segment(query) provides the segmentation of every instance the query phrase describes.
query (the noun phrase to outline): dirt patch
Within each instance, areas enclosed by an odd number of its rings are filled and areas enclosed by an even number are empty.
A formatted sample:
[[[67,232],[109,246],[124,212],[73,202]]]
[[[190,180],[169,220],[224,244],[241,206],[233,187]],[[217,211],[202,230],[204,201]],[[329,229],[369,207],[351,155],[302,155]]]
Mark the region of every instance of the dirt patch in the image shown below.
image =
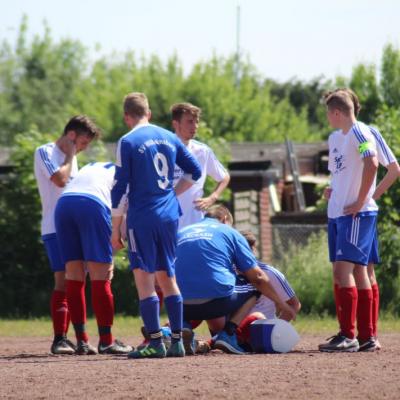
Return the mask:
[[[346,399],[400,399],[400,334],[384,334],[379,337],[383,350],[374,353],[330,354],[319,353],[316,349],[322,338],[318,336],[305,335],[294,351],[289,354],[232,356],[215,351],[207,355],[192,356],[181,359],[141,360],[129,360],[124,357],[108,356],[54,356],[49,354],[49,338],[0,338],[0,399],[61,399],[65,398],[96,399],[240,399]],[[127,343],[137,343],[139,338],[124,338]]]

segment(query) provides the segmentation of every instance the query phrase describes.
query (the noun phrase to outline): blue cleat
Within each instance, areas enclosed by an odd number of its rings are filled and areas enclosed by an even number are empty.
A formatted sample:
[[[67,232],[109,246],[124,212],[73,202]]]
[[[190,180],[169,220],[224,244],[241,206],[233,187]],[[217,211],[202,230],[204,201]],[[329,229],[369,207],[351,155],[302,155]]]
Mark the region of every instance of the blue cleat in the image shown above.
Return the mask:
[[[216,340],[214,346],[214,348],[221,350],[226,353],[240,355],[242,355],[246,353],[238,344],[236,334],[230,335],[225,331],[222,331],[217,335]]]
[[[167,357],[184,357],[185,355],[185,350],[182,339],[176,342],[171,344],[167,351]]]

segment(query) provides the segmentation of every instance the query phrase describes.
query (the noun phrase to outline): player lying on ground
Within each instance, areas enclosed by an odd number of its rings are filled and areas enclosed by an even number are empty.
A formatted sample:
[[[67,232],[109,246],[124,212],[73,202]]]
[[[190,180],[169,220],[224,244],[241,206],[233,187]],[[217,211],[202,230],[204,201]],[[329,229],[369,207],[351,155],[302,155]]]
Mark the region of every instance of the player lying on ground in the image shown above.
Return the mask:
[[[271,319],[278,318],[283,319],[289,322],[298,314],[301,308],[301,304],[294,291],[284,275],[274,267],[257,261],[259,267],[264,271],[281,300],[285,302],[293,310],[294,314],[289,314],[283,310],[277,309],[275,303],[268,297],[261,295],[254,306],[239,326],[237,332],[239,344],[243,347],[251,350],[250,341],[250,327],[251,323],[259,319]],[[254,254],[257,247],[257,241],[255,235],[249,231],[242,231],[241,233],[247,241]],[[236,284],[238,290],[250,284],[245,277],[239,275]]]

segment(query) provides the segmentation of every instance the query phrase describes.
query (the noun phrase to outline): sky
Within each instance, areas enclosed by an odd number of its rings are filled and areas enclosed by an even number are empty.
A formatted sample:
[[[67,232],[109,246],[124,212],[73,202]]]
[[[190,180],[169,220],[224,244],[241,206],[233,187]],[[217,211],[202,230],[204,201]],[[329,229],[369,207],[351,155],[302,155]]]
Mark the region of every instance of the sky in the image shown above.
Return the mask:
[[[400,0],[196,0],[66,0],[0,0],[0,39],[14,44],[23,15],[28,15],[28,35],[43,34],[45,20],[51,29],[51,36],[56,40],[63,38],[77,39],[89,48],[93,60],[105,54],[122,53],[132,49],[138,55],[158,55],[163,61],[176,52],[187,74],[196,62],[208,60],[212,55],[229,56],[234,54],[239,42],[240,56],[251,61],[261,76],[283,82],[292,79],[307,81],[320,76],[331,79],[338,75],[350,76],[353,67],[359,63],[372,63],[379,66],[383,48],[389,43],[398,47],[400,38]],[[238,6],[240,10],[239,30],[237,24]]]

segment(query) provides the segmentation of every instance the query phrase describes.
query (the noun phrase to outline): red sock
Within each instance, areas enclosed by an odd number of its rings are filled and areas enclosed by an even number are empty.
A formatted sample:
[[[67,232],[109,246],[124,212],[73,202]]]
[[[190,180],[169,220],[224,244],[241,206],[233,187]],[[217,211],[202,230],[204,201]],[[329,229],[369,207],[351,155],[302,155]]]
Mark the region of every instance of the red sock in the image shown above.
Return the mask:
[[[113,337],[111,333],[111,327],[113,323],[114,311],[114,301],[111,289],[111,282],[108,280],[104,281],[100,280],[91,281],[92,304],[99,329],[100,342],[104,345],[110,345],[113,341]]]
[[[377,338],[377,327],[379,315],[380,295],[378,283],[376,283],[372,285],[373,302],[372,309],[372,318],[373,336]]]
[[[341,334],[352,340],[355,336],[355,325],[357,310],[357,305],[358,295],[356,287],[343,287],[339,289],[340,306],[341,304],[340,320]]]
[[[368,339],[373,335],[372,320],[372,309],[373,295],[371,289],[359,289],[358,292],[357,320],[358,335],[359,339],[364,340]]]
[[[237,337],[239,343],[249,343],[250,341],[250,327],[251,323],[255,321],[260,319],[260,317],[256,315],[252,314],[250,314],[244,318],[238,327],[236,331]]]
[[[85,282],[81,281],[71,280],[66,280],[66,291],[69,309],[72,323],[73,323],[77,340],[84,340],[86,343],[88,340],[88,336],[85,331],[86,315],[85,284]]]
[[[341,321],[341,315],[340,296],[340,289],[338,284],[334,284],[334,297],[336,309],[336,313],[339,324],[340,327]]]
[[[69,315],[67,299],[66,292],[58,290],[53,290],[51,298],[51,318],[52,316],[54,334],[62,336],[66,335],[68,328]]]
[[[157,295],[159,299],[159,305],[160,311],[163,305],[164,296],[162,291],[160,287],[158,286],[156,286],[155,289]]]

